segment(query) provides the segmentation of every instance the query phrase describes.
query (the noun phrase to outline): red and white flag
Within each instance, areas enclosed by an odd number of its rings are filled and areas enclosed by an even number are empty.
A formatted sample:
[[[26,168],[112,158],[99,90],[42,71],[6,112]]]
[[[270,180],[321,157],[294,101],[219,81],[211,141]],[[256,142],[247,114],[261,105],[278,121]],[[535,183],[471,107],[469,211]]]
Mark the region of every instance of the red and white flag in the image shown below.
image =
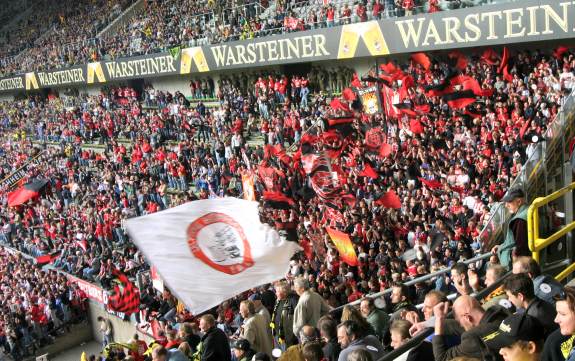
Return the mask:
[[[129,235],[151,264],[155,267],[168,288],[182,301],[193,314],[199,314],[242,292],[254,287],[279,280],[285,276],[289,268],[290,259],[300,248],[296,243],[281,239],[277,231],[259,221],[258,203],[234,198],[222,198],[195,201],[160,212],[128,220],[126,224]]]

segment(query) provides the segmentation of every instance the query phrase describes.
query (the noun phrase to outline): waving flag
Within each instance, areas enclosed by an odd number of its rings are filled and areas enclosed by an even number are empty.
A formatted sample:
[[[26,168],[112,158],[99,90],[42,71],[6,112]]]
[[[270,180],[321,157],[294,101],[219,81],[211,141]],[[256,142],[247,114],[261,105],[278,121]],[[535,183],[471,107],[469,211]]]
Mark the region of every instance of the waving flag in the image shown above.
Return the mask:
[[[344,262],[351,266],[357,266],[358,262],[355,250],[354,249],[351,240],[347,234],[331,228],[326,228],[327,231],[341,257]]]
[[[375,201],[375,204],[380,205],[387,208],[400,209],[401,207],[401,201],[398,195],[392,190],[387,191],[382,197]]]
[[[126,224],[128,232],[137,246],[145,255],[148,261],[156,268],[167,286],[187,307],[192,314],[199,314],[234,296],[259,285],[276,281],[284,277],[289,268],[290,258],[301,248],[294,242],[290,242],[281,238],[278,232],[269,226],[260,222],[258,210],[258,203],[234,198],[221,198],[196,201],[156,213],[128,220]]]
[[[122,312],[128,315],[134,313],[139,312],[140,298],[139,290],[134,285],[128,278],[127,276],[115,268],[112,272],[114,276],[116,276],[118,283],[114,287],[113,293],[108,297],[108,307],[113,310],[118,312]]]

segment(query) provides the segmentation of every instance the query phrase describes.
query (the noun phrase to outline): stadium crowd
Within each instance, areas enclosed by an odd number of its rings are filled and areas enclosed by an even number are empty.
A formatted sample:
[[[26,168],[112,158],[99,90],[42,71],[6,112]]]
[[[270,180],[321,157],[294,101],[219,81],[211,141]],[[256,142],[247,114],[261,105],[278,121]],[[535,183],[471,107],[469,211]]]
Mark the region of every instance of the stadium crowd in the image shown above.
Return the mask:
[[[129,0],[73,2],[64,1],[55,6],[44,0],[34,7],[19,23],[16,29],[5,33],[0,60],[0,75],[4,76],[29,71],[44,71],[97,61],[164,51],[177,46],[197,46],[252,38],[284,33],[372,20],[470,6],[477,6],[491,2],[487,0],[372,0],[327,2],[314,0],[304,1],[276,1],[274,7],[275,11],[265,11],[270,5],[268,1],[211,1],[203,2],[195,0],[149,0],[140,8],[121,21],[121,25],[113,30],[98,36],[99,32],[119,16],[133,1]]]
[[[68,331],[71,324],[81,321],[85,316],[85,296],[73,286],[69,285],[65,276],[54,271],[45,271],[21,255],[2,249],[0,253],[0,285],[2,292],[0,299],[0,306],[2,310],[2,316],[0,320],[0,343],[5,353],[11,356],[15,361],[31,355],[42,346],[52,342],[55,337]]]
[[[538,276],[537,265],[524,259],[527,245],[517,242],[513,254],[497,252],[486,262],[465,266],[458,262],[491,249],[479,235],[495,203],[501,200],[526,159],[532,134],[541,136],[573,86],[575,57],[568,49],[554,56],[536,51],[522,51],[508,58],[489,52],[459,59],[458,77],[447,60],[434,59],[428,64],[417,57],[396,66],[388,64],[365,78],[365,83],[381,82],[390,95],[379,113],[369,116],[344,88],[344,99],[329,100],[308,85],[312,75],[259,77],[243,91],[230,80],[218,84],[219,106],[209,107],[201,101],[193,105],[180,93],[171,94],[148,87],[143,95],[128,87],[106,89],[98,96],[84,96],[74,99],[76,106],[68,109],[58,97],[34,98],[1,104],[0,117],[5,136],[1,171],[4,176],[40,153],[27,178],[44,177],[51,183],[39,199],[1,211],[4,242],[34,257],[49,255],[55,267],[108,288],[115,268],[131,276],[150,267],[122,230],[123,219],[148,214],[195,199],[242,195],[241,174],[252,171],[257,174],[257,194],[276,193],[294,201],[288,209],[277,209],[262,201],[262,218],[300,243],[305,250],[293,260],[285,282],[249,292],[222,304],[214,313],[197,319],[182,309],[170,293],[158,294],[148,286],[142,292],[143,320],[159,319],[163,328],[159,343],[201,360],[229,360],[227,336],[234,338],[234,356],[240,361],[255,351],[271,354],[272,344],[284,349],[285,360],[349,360],[362,349],[376,359],[404,342],[427,320],[436,328],[432,343],[417,349],[424,357],[447,361],[459,356],[498,355],[484,338],[505,319],[512,329],[547,321],[548,333],[554,326],[546,320],[516,322],[509,310],[485,308],[468,296],[502,276],[506,267],[524,271],[533,277],[506,284],[489,298],[507,298],[520,309],[533,298],[528,289],[539,295],[557,294],[558,321],[563,336],[573,335],[573,293],[545,280],[542,294],[534,285]],[[325,200],[333,184],[314,184],[305,170],[309,153],[328,160],[337,176],[341,196],[329,198],[336,206],[327,206]],[[471,78],[479,82],[481,94],[462,106],[457,100],[432,92],[447,88],[446,82]],[[360,264],[352,267],[342,261],[324,229],[327,224],[350,235]],[[359,308],[345,307],[342,318],[324,317],[329,310],[391,287],[392,292],[383,304],[364,299]],[[541,340],[536,332],[514,331],[516,339],[535,343],[521,348],[541,355]],[[452,272],[407,288],[404,282],[452,265]],[[456,320],[445,320],[448,310],[444,295],[454,293],[461,295],[453,305]],[[391,149],[385,153],[370,148],[375,132]],[[263,135],[264,145],[250,146],[244,136]],[[400,204],[394,207],[381,200],[392,189]],[[38,150],[31,140],[57,142],[58,146]],[[515,195],[504,200],[510,204],[523,198],[520,192],[508,192]],[[509,62],[509,76],[500,75],[503,62]],[[152,356],[161,361],[166,352],[159,347]],[[458,82],[451,91],[460,93],[467,83]],[[460,336],[461,345],[454,349],[454,339],[443,335]],[[288,156],[283,148],[293,145],[297,151]],[[554,342],[568,342],[555,332]],[[100,151],[84,147],[100,143]],[[342,127],[332,119],[347,119]],[[422,315],[414,307],[423,302]],[[535,336],[525,340],[516,334]],[[362,86],[355,77],[352,86]],[[481,334],[472,331],[482,325]]]

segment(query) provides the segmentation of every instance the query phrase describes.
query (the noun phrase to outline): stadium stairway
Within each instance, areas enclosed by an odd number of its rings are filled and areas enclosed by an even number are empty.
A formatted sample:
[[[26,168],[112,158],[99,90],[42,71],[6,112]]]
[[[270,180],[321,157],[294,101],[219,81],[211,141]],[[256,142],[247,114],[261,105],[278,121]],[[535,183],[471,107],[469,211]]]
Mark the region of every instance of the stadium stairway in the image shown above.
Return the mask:
[[[108,34],[114,31],[121,25],[126,22],[130,20],[136,12],[141,9],[145,6],[145,0],[137,0],[125,10],[115,19],[97,34],[98,39],[99,38]]]

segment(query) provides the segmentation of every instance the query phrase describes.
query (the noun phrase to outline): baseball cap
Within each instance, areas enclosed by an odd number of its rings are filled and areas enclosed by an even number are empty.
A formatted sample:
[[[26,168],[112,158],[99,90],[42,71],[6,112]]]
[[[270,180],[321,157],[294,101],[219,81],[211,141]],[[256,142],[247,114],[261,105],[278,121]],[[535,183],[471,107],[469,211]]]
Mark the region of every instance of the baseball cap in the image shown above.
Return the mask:
[[[232,347],[232,348],[244,351],[249,351],[251,348],[250,342],[248,340],[244,339],[240,339],[236,340]]]
[[[501,200],[503,202],[510,202],[517,198],[524,198],[525,196],[525,194],[521,188],[511,188],[507,193]]]
[[[251,295],[250,295],[248,299],[248,300],[253,301],[259,300],[261,301],[262,299],[260,294],[259,293],[255,293]]]
[[[488,347],[493,350],[498,350],[504,347],[508,347],[519,341],[536,341],[544,339],[543,327],[537,319],[524,313],[517,314],[517,313],[508,317],[502,321],[498,329],[494,332],[483,337],[482,339]]]

